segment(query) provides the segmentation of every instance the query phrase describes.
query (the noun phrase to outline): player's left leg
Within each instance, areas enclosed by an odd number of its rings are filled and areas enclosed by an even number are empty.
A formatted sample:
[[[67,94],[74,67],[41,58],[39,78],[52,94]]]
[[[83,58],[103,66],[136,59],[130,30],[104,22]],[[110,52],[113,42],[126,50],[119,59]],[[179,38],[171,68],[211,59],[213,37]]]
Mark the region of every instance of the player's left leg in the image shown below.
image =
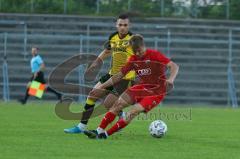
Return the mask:
[[[138,103],[132,106],[134,107],[128,112],[127,113],[126,117],[121,119],[114,124],[111,128],[106,131],[105,135],[108,136],[109,136],[113,134],[121,129],[122,129],[128,125],[137,115],[145,110],[142,106],[142,105]]]
[[[106,90],[104,91],[100,90],[97,92],[98,93],[93,95],[91,90],[88,96],[84,106],[84,111],[83,111],[81,119],[78,125],[74,126],[73,127],[64,129],[64,132],[67,133],[73,134],[80,133],[84,132],[84,131],[86,128],[89,120],[94,110],[96,100],[97,102],[98,98],[100,98],[104,96],[109,92]],[[101,85],[101,82],[99,82],[92,88],[95,89],[100,85]]]
[[[46,91],[50,92],[54,94],[55,94],[58,99],[58,100],[62,100],[62,94],[56,91],[49,86],[47,86],[46,89]]]
[[[118,99],[119,96],[115,94],[110,93],[108,96],[107,94],[107,96],[102,104],[106,109],[108,111],[114,104]],[[124,117],[125,115],[126,114],[122,111],[121,110],[118,114],[119,118],[120,119]]]
[[[114,85],[114,89],[108,94],[103,103],[103,104],[107,110],[110,110],[111,106],[112,108],[114,104],[118,99],[121,94],[124,93],[129,86],[133,85],[133,81],[129,80],[124,80],[124,79],[122,80],[116,84]],[[125,115],[125,114],[121,109],[118,114],[119,118],[120,119],[124,117]]]
[[[29,92],[29,88],[33,79],[34,79],[34,76],[32,75],[29,82],[28,83],[26,87],[26,89],[24,97],[21,99],[19,99],[19,101],[22,105],[26,104],[29,97],[28,90]]]
[[[118,99],[119,97],[111,93],[109,94],[108,94],[106,98],[104,100],[102,104],[103,106],[104,104],[104,107],[108,110],[111,108]]]

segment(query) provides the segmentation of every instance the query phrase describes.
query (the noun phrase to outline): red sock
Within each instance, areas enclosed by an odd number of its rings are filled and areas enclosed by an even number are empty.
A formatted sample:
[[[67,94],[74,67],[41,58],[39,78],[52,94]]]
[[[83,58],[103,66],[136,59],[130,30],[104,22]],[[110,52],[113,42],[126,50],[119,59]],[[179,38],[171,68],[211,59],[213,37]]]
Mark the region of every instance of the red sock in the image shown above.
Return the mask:
[[[100,128],[105,129],[108,125],[109,124],[115,119],[116,115],[115,114],[111,112],[107,112],[103,119],[102,120],[99,126]]]
[[[121,119],[107,131],[108,136],[109,136],[121,129],[127,126],[129,124],[127,123],[126,122],[126,121],[122,119]]]

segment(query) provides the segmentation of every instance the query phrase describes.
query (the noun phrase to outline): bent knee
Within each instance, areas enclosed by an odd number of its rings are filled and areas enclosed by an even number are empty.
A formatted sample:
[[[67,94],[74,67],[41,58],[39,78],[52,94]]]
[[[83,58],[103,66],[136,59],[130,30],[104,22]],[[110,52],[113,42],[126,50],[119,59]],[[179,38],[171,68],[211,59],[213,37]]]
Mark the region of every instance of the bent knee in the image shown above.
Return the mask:
[[[117,113],[123,109],[125,107],[126,103],[125,101],[120,98],[121,99],[119,99],[115,102],[113,106],[110,110],[112,112]]]

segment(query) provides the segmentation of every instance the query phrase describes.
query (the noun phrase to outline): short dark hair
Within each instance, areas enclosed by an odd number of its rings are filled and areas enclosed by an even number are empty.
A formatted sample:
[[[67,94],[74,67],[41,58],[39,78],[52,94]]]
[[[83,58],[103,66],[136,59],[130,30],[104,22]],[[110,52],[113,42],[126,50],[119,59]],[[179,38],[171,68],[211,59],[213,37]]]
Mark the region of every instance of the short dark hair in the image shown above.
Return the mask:
[[[126,14],[120,14],[118,17],[118,19],[129,19],[129,16]]]
[[[140,48],[141,47],[145,45],[144,42],[143,36],[139,34],[134,34],[136,35],[133,35],[129,41],[129,43],[132,48],[133,52],[138,52]]]
[[[31,48],[33,49],[34,47],[38,52],[39,48],[36,46],[32,46]]]

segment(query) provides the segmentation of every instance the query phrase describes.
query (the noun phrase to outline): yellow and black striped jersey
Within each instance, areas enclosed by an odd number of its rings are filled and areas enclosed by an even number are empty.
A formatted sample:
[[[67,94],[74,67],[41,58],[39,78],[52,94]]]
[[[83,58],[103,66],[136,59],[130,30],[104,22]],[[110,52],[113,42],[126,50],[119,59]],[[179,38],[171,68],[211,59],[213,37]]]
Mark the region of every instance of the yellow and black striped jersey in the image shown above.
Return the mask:
[[[121,69],[127,62],[130,56],[133,55],[133,52],[130,46],[129,45],[129,41],[132,35],[132,34],[130,31],[124,38],[120,38],[118,32],[115,32],[109,36],[109,41],[108,50],[109,48],[112,52],[111,68],[109,72],[110,75],[113,75],[118,73]],[[130,71],[124,78],[125,79],[132,79],[135,77],[135,73],[134,71]]]

